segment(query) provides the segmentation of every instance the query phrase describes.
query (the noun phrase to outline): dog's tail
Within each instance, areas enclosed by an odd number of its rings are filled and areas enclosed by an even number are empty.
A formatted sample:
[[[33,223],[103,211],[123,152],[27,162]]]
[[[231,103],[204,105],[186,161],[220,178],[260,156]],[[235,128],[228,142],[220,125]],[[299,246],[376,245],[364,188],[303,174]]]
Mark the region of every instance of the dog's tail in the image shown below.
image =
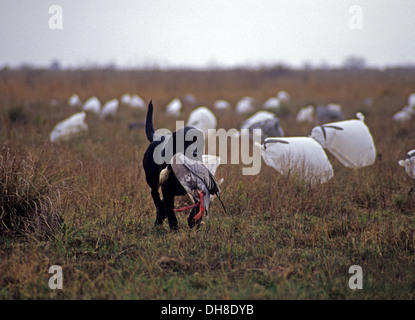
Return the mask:
[[[148,106],[148,110],[147,111],[145,128],[147,139],[148,137],[149,142],[153,142],[154,138],[154,134],[155,132],[153,122],[153,107],[152,100],[151,100]]]

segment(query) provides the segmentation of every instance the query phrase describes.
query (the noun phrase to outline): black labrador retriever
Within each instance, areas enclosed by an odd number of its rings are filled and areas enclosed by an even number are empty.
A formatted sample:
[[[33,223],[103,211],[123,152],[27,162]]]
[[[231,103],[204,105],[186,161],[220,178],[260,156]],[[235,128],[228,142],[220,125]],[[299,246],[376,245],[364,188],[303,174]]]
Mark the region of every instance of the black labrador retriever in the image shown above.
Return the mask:
[[[161,225],[166,217],[168,218],[169,226],[171,230],[178,230],[178,224],[174,210],[174,200],[175,196],[182,196],[187,194],[185,190],[174,175],[170,175],[168,179],[161,187],[162,191],[163,199],[160,198],[159,191],[159,177],[160,173],[169,163],[174,154],[178,152],[182,152],[188,156],[193,157],[193,159],[201,160],[204,148],[204,139],[203,132],[193,127],[186,127],[179,129],[171,134],[161,136],[156,134],[153,123],[153,106],[152,101],[149,102],[147,113],[145,127],[146,135],[150,143],[143,157],[143,166],[145,173],[147,183],[151,189],[151,193],[157,212],[155,225]],[[197,212],[197,208],[193,208],[188,218],[188,224],[191,229],[195,224],[194,217]]]

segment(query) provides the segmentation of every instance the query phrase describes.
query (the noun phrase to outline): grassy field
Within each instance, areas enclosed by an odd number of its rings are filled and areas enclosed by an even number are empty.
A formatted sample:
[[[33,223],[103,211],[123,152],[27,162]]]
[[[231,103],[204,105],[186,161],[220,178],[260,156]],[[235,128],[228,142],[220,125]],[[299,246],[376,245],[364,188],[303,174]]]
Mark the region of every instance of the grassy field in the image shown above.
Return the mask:
[[[279,67],[263,70],[215,70],[209,71],[169,70],[130,71],[98,70],[80,71],[0,70],[0,139],[2,225],[0,232],[0,299],[415,299],[415,192],[410,191],[415,184],[396,163],[415,147],[415,119],[401,125],[392,121],[392,115],[406,105],[408,95],[415,90],[415,70],[355,71],[334,70],[294,71]],[[155,106],[155,127],[175,130],[175,120],[186,120],[190,111],[199,104],[211,107],[216,99],[227,99],[234,105],[243,96],[251,96],[258,100],[257,107],[280,90],[286,90],[293,97],[279,118],[286,136],[308,136],[313,125],[295,123],[295,117],[299,109],[309,104],[340,103],[347,118],[355,118],[356,112],[362,112],[373,135],[377,150],[377,160],[373,166],[355,170],[344,168],[333,156],[328,155],[336,174],[328,183],[315,187],[305,186],[300,181],[285,178],[263,163],[260,174],[255,176],[242,176],[242,165],[223,164],[218,169],[216,176],[224,179],[221,197],[230,215],[225,215],[218,201],[213,202],[210,214],[199,230],[187,228],[187,215],[178,213],[180,231],[170,232],[167,222],[161,227],[154,227],[155,210],[142,167],[142,157],[148,143],[143,129],[128,130],[128,122],[144,120],[145,113],[122,105],[114,118],[103,120],[92,114],[87,114],[88,132],[70,141],[53,145],[47,140],[54,125],[77,110],[67,106],[67,98],[77,92],[83,101],[94,95],[104,102],[128,92],[138,94],[148,102],[152,99]],[[197,98],[197,105],[184,104],[182,118],[174,119],[164,115],[164,107],[172,99],[191,93]],[[216,113],[219,128],[237,128],[247,116],[228,111]],[[350,265],[361,265],[363,272],[363,290],[351,290],[348,285]],[[63,270],[63,289],[51,290],[48,285],[50,265],[61,265]],[[365,97],[373,97],[373,106],[363,104]],[[10,209],[21,217],[11,222]],[[177,205],[188,201],[183,197],[176,200]],[[58,100],[58,105],[49,105],[52,99]]]

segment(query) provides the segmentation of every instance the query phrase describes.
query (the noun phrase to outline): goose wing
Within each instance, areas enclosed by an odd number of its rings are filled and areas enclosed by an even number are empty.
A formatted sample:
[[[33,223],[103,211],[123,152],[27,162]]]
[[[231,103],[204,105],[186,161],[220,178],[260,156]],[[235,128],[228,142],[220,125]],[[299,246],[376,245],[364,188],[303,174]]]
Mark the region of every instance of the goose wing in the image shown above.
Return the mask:
[[[220,190],[219,187],[215,178],[206,166],[201,162],[189,159],[182,154],[180,156],[180,160],[192,174],[202,181],[206,186],[210,194],[215,194],[221,191]]]

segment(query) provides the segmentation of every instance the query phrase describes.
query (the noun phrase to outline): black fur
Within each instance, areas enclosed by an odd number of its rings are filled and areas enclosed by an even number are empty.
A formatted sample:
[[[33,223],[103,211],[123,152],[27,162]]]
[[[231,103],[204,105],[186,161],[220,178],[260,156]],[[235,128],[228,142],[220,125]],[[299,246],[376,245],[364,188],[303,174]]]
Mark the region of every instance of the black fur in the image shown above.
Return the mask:
[[[173,139],[173,155],[178,152],[185,153],[188,147],[194,143],[197,139],[198,143],[202,143],[195,151],[193,155],[201,160],[203,149],[203,132],[191,141],[183,141],[184,150],[176,150],[176,136],[177,132],[173,132],[170,136],[156,136],[153,123],[153,105],[151,100],[147,112],[145,129],[146,135],[150,143],[143,157],[143,166],[145,173],[147,183],[151,189],[151,193],[157,212],[155,225],[161,225],[167,216],[169,224],[171,230],[178,230],[178,224],[174,210],[174,200],[175,196],[181,196],[186,195],[186,192],[177,179],[174,174],[170,174],[168,180],[161,186],[163,201],[160,197],[158,189],[159,187],[159,177],[160,173],[167,165],[167,163],[157,164],[154,160],[153,155],[157,146],[164,142],[169,141],[166,139]],[[196,213],[197,208],[193,208],[188,219],[189,228],[194,226],[193,217]],[[189,130],[194,129],[193,127],[184,127],[184,137]],[[161,154],[165,154],[167,148],[164,148]]]

